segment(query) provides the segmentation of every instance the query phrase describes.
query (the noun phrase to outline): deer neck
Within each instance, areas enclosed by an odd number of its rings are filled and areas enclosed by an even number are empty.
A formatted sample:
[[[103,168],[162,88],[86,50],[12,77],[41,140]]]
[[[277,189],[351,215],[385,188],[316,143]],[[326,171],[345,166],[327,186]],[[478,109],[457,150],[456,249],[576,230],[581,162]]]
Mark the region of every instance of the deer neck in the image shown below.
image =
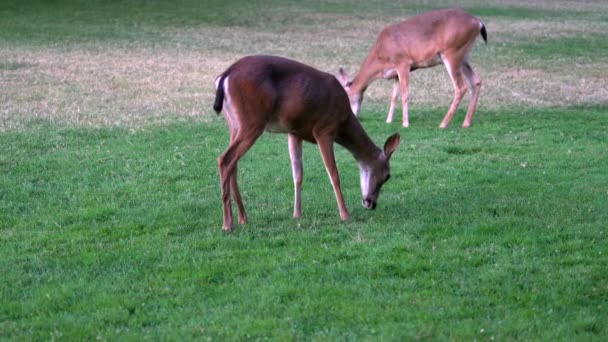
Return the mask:
[[[377,160],[382,151],[371,139],[364,130],[357,118],[352,114],[345,123],[336,138],[336,142],[348,150],[358,162],[361,165],[370,165],[373,161]]]
[[[383,70],[383,66],[377,61],[376,54],[370,53],[366,58],[362,64],[358,72],[354,77],[350,86],[350,92],[353,94],[357,94],[362,95],[370,84],[375,80],[382,77]]]

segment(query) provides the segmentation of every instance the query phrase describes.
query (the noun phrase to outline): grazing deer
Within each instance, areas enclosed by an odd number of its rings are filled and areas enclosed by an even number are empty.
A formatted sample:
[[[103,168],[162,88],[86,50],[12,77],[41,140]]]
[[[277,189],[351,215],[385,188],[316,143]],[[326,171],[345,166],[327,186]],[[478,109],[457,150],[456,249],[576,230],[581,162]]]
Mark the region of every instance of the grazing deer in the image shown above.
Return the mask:
[[[450,106],[439,127],[446,128],[468,87],[471,91],[472,95],[462,127],[469,127],[473,116],[481,87],[481,81],[470,65],[468,55],[479,33],[487,43],[487,35],[484,24],[478,19],[461,9],[442,9],[418,15],[386,27],[382,30],[354,79],[350,83],[346,73],[340,67],[339,78],[348,93],[353,113],[358,113],[366,89],[376,78],[398,79],[393,90],[387,121],[392,123],[395,100],[400,90],[402,96],[403,116],[402,126],[408,127],[408,87],[409,73],[417,69],[432,67],[444,63],[454,87],[454,97]]]
[[[351,110],[347,96],[338,80],[332,75],[294,61],[274,56],[248,56],[237,61],[216,79],[216,94],[214,110],[219,114],[222,110],[229,129],[230,144],[218,159],[223,212],[223,230],[231,230],[233,223],[230,195],[236,201],[239,224],[245,224],[247,219],[237,183],[237,162],[250,148],[264,131],[288,134],[288,143],[295,190],[293,217],[301,216],[302,150],[302,140],[317,143],[337,201],[341,220],[347,220],[349,216],[340,188],[340,180],[334,157],[333,145],[334,141],[346,148],[359,163],[362,203],[365,208],[374,209],[381,187],[390,177],[389,158],[399,145],[400,139],[398,132],[388,138],[382,150],[376,146],[366,133]]]

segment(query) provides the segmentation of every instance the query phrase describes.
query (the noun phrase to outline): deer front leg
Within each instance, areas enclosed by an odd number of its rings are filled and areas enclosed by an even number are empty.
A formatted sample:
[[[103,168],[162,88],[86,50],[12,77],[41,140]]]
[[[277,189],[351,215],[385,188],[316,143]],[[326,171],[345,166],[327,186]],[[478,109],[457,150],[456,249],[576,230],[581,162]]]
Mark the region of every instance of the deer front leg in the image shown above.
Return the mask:
[[[443,58],[443,62],[448,72],[453,84],[454,90],[454,97],[450,106],[439,127],[442,128],[446,128],[455,113],[460,102],[465,93],[466,93],[467,87],[464,82],[463,77],[461,66],[462,61],[455,59]]]
[[[321,139],[317,138],[317,143],[319,147],[321,155],[333,189],[337,202],[340,214],[341,220],[345,221],[349,219],[349,215],[347,209],[345,205],[343,196],[341,192],[339,174],[336,166],[334,153],[333,148],[333,139],[327,138]]]
[[[288,143],[294,186],[294,206],[293,217],[298,219],[301,215],[301,186],[303,179],[302,154],[302,139],[294,135],[288,133]]]
[[[400,85],[398,80],[396,80],[394,84],[390,102],[389,109],[386,121],[387,123],[391,123],[393,120],[394,111],[396,99],[397,98],[399,93]]]
[[[402,127],[409,127],[408,108],[408,87],[409,79],[410,67],[411,66],[407,65],[401,68],[398,72],[398,79],[401,93],[402,107],[403,112]]]

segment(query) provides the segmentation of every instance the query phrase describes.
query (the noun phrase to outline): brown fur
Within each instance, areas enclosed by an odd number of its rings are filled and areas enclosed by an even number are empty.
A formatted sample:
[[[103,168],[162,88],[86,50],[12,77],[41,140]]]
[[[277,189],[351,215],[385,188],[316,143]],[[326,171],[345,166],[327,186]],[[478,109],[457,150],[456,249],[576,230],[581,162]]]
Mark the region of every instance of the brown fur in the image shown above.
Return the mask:
[[[486,28],[479,20],[461,9],[442,9],[418,15],[386,27],[382,30],[352,82],[348,82],[347,76],[341,69],[340,76],[343,84],[348,92],[352,107],[358,110],[366,88],[377,78],[398,79],[400,87],[394,89],[387,122],[391,122],[395,99],[400,90],[402,95],[403,115],[403,126],[409,126],[407,103],[407,90],[410,71],[431,67],[444,63],[452,80],[455,92],[453,101],[440,126],[446,128],[467,88],[471,90],[472,96],[463,125],[464,128],[470,125],[482,82],[468,63],[468,55],[478,34],[487,40]]]
[[[232,229],[231,193],[237,205],[240,223],[246,223],[246,216],[236,181],[236,164],[264,131],[289,134],[292,163],[296,193],[294,216],[299,216],[299,187],[301,183],[301,144],[303,140],[318,144],[319,148],[336,196],[342,220],[349,219],[340,188],[340,183],[333,152],[333,141],[337,142],[349,150],[358,161],[374,175],[373,191],[364,195],[365,206],[374,206],[381,186],[388,174],[388,159],[399,143],[398,135],[389,138],[384,151],[377,147],[365,132],[349,107],[348,98],[337,79],[332,75],[294,61],[274,56],[248,56],[237,61],[218,77],[215,107],[218,112],[223,110],[230,132],[230,145],[218,159],[224,215],[223,230]]]

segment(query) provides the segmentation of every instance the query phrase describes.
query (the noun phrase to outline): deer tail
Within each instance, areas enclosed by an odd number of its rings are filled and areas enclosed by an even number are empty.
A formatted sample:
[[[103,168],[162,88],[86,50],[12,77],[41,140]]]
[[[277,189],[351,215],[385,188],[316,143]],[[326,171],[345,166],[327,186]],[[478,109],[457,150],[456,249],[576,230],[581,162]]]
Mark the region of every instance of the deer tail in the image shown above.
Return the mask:
[[[215,81],[216,93],[216,95],[214,103],[213,108],[216,112],[218,114],[221,112],[223,105],[225,95],[224,88],[224,82],[227,76],[227,72],[217,77]]]
[[[480,22],[480,33],[485,43],[487,43],[487,35],[486,28],[484,24]]]

